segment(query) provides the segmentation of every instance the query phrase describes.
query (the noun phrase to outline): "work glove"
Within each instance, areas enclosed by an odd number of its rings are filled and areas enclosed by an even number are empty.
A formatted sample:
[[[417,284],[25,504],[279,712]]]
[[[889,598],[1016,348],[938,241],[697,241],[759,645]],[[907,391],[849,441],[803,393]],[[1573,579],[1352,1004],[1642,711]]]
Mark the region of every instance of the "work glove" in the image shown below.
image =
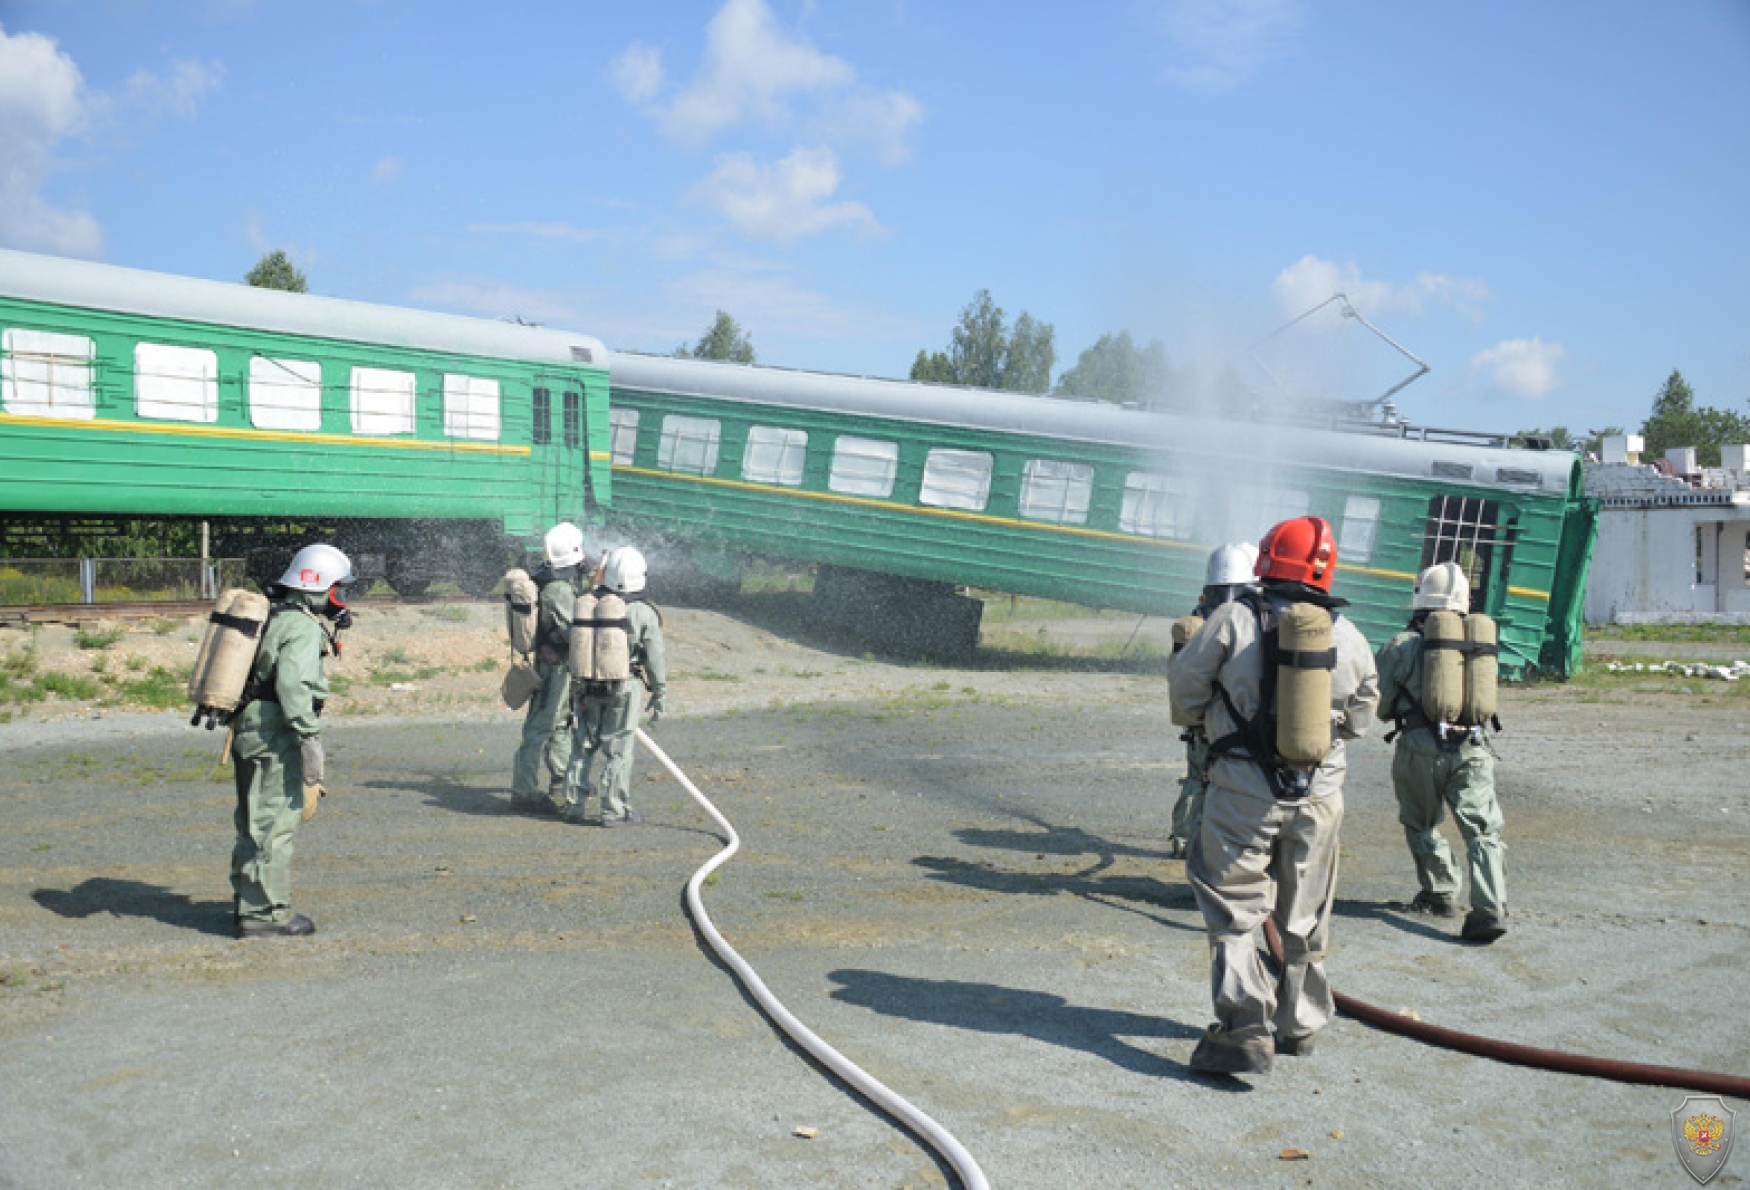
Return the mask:
[[[301,821],[307,823],[316,815],[320,798],[327,796],[325,788],[320,783],[306,783],[303,787],[303,798],[301,810]]]
[[[654,726],[659,722],[666,710],[665,699],[665,689],[658,689],[653,693],[648,706],[648,724]]]
[[[306,785],[322,785],[325,775],[325,751],[320,735],[314,735],[300,739],[299,746],[303,780]]]

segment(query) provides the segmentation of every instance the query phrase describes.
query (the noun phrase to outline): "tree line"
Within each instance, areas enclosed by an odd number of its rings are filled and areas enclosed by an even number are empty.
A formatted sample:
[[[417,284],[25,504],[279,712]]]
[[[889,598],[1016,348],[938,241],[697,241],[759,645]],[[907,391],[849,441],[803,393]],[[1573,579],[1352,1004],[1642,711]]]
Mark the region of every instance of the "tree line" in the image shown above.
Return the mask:
[[[1712,406],[1697,406],[1693,388],[1675,368],[1653,397],[1651,407],[1637,432],[1644,440],[1642,460],[1662,459],[1669,448],[1696,447],[1698,466],[1719,467],[1722,445],[1750,445],[1750,415]],[[1613,426],[1578,434],[1560,425],[1547,429],[1522,430],[1514,437],[1522,443],[1540,439],[1554,448],[1598,455],[1604,438],[1623,435],[1623,427]]]

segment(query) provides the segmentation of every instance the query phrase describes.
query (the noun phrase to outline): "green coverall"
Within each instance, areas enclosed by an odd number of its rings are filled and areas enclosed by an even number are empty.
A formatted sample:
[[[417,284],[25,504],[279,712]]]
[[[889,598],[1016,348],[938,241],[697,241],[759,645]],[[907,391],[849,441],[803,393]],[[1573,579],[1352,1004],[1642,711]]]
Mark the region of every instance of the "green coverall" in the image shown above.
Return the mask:
[[[535,666],[542,683],[526,710],[520,745],[515,757],[511,793],[512,806],[554,809],[572,755],[571,708],[571,677],[567,665],[570,635],[576,595],[573,584],[576,567],[568,567],[552,573],[541,585],[538,597]]]
[[[622,819],[628,814],[635,730],[639,725],[643,684],[636,678],[613,683],[582,685],[577,732],[580,768],[578,789],[586,789],[592,760],[599,751],[604,763],[599,785],[603,822]],[[626,598],[628,645],[633,666],[642,668],[650,682],[652,710],[662,707],[666,690],[665,649],[659,614],[651,604],[636,596]],[[599,685],[606,687],[604,693],[591,693]]]
[[[293,837],[300,824],[305,790],[299,741],[321,732],[315,704],[327,698],[330,689],[321,664],[326,637],[314,610],[326,604],[327,592],[287,591],[275,604],[252,670],[253,687],[262,692],[236,717],[232,752],[237,801],[234,819],[236,834],[231,875],[237,919],[284,923],[289,917]]]
[[[1486,745],[1469,741],[1444,749],[1435,738],[1435,729],[1425,723],[1418,727],[1405,726],[1397,738],[1392,770],[1403,829],[1423,891],[1455,899],[1461,884],[1452,851],[1438,827],[1449,808],[1466,844],[1472,911],[1500,918],[1506,913],[1503,822],[1495,791],[1492,755]],[[1380,649],[1377,658],[1383,715],[1400,720],[1420,703],[1423,678],[1423,637],[1417,630],[1399,632]]]

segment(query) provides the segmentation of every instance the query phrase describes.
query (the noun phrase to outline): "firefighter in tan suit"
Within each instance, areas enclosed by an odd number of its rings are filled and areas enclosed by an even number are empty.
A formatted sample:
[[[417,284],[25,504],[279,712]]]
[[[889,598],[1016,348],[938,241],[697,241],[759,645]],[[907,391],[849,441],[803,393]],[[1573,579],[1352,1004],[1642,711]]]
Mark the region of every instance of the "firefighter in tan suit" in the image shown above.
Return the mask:
[[[1186,865],[1209,934],[1212,953],[1212,992],[1216,1019],[1191,1055],[1192,1069],[1205,1073],[1263,1073],[1270,1070],[1274,1053],[1309,1055],[1315,1035],[1334,1014],[1334,1001],[1323,967],[1335,887],[1346,762],[1343,741],[1367,733],[1379,696],[1372,652],[1359,631],[1346,619],[1333,615],[1330,656],[1329,750],[1316,768],[1291,776],[1279,766],[1271,743],[1275,736],[1274,680],[1277,624],[1290,605],[1305,602],[1332,612],[1345,604],[1330,594],[1337,549],[1328,521],[1301,516],[1278,525],[1261,541],[1257,568],[1261,591],[1217,609],[1169,667],[1170,696],[1185,712],[1201,717],[1211,743],[1209,781],[1200,833]],[[1284,947],[1286,964],[1279,978],[1270,978],[1256,953],[1256,932],[1267,917],[1274,920]]]

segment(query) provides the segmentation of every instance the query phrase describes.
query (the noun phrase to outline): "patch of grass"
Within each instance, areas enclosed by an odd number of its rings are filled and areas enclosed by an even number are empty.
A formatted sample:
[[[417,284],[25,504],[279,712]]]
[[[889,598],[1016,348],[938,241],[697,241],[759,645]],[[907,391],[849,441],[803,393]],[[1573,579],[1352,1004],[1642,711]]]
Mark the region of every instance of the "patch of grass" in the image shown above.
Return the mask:
[[[393,646],[383,652],[378,663],[383,666],[396,665],[407,665],[413,660],[410,654],[398,646]]]
[[[692,675],[699,680],[704,681],[729,682],[739,682],[743,680],[739,675],[710,670],[705,670]]]
[[[102,691],[101,684],[94,678],[78,675],[69,675],[57,673],[38,674],[33,680],[32,687],[39,696],[51,694],[73,701],[86,701],[96,699]]]
[[[1624,625],[1618,624],[1587,626],[1585,636],[1588,641],[1605,642],[1616,640],[1627,641],[1648,641],[1678,643],[1707,643],[1742,644],[1750,649],[1750,624],[1691,623],[1687,624],[1642,624]]]
[[[396,669],[387,669],[375,670],[363,679],[366,684],[376,686],[383,686],[427,680],[442,675],[445,671],[442,667],[432,666],[424,666],[408,670]]]
[[[356,683],[353,678],[345,674],[330,674],[328,679],[331,695],[338,696],[343,696],[349,693]]]
[[[121,639],[124,631],[119,627],[114,626],[106,628],[92,629],[79,628],[75,631],[73,641],[78,648],[86,650],[96,650],[107,649]]]
[[[489,672],[496,671],[499,667],[501,663],[496,659],[492,658],[486,658],[469,667],[469,672]]]
[[[119,679],[113,682],[107,701],[124,705],[143,706],[155,709],[171,709],[187,704],[187,673],[176,673],[162,666],[153,666],[150,671],[139,677]]]
[[[463,605],[423,605],[419,610],[420,614],[446,623],[466,623],[470,617],[470,609]]]
[[[181,626],[182,622],[172,617],[155,617],[147,622],[147,625],[155,635],[163,636],[175,631]]]

